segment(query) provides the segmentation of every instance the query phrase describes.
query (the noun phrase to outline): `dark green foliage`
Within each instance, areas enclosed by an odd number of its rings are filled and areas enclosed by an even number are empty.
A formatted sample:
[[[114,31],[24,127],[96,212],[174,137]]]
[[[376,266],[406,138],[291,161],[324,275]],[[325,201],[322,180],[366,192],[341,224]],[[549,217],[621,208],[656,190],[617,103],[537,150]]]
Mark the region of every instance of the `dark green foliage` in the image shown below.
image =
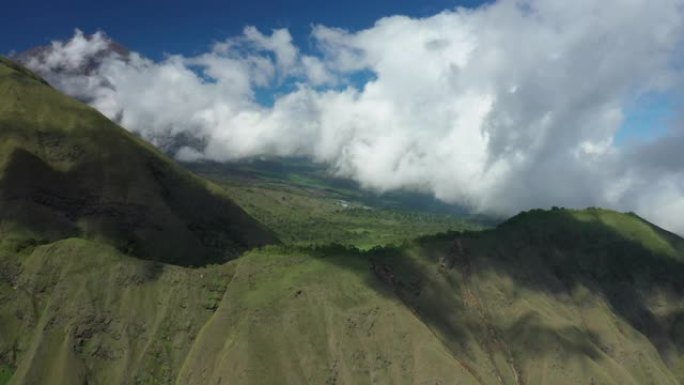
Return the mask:
[[[3,366],[5,365],[0,364],[0,385],[3,385],[8,384],[13,374],[13,369],[8,366]]]

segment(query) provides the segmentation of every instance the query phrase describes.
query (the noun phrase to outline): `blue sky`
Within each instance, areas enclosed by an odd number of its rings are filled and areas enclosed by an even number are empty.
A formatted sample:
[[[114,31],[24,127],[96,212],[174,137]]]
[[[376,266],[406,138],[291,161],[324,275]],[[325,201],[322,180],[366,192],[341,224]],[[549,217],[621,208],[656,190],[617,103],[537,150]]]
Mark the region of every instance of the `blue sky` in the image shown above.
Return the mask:
[[[124,45],[149,57],[160,58],[165,53],[192,55],[203,51],[214,41],[237,35],[248,25],[253,25],[267,31],[273,28],[288,28],[298,43],[305,48],[311,24],[323,24],[353,30],[370,27],[377,19],[386,16],[400,14],[416,17],[429,16],[444,10],[460,6],[470,7],[480,5],[483,1],[463,0],[381,0],[377,1],[359,0],[258,0],[236,1],[198,0],[143,1],[125,0],[113,2],[103,2],[88,0],[55,1],[45,0],[22,0],[3,3],[0,27],[0,52],[20,51],[57,39],[64,39],[71,36],[76,27],[89,34],[97,30],[103,30]]]
[[[639,97],[631,103],[626,106],[626,113],[624,118],[624,122],[616,137],[617,144],[632,144],[656,138],[667,133],[668,129],[674,124],[676,124],[678,106],[675,95],[668,93],[648,93]]]
[[[185,1],[125,1],[103,3],[90,0],[74,0],[59,2],[40,0],[25,0],[6,3],[3,7],[3,21],[0,25],[0,53],[18,52],[59,39],[69,38],[76,27],[89,34],[101,29],[125,46],[148,57],[159,60],[166,54],[192,55],[205,52],[212,43],[240,34],[245,26],[252,25],[266,31],[275,28],[287,28],[300,48],[307,51],[312,24],[320,24],[354,31],[370,27],[379,18],[399,14],[414,17],[426,17],[454,7],[476,7],[486,2],[479,0],[382,0],[378,1],[356,0],[345,1],[329,0],[281,0],[227,1],[207,0]],[[673,116],[674,102],[668,95],[648,95],[629,104],[624,125],[616,139],[618,143],[627,143],[652,137],[663,132]],[[271,104],[274,95],[267,90],[258,90],[257,98],[267,105]]]

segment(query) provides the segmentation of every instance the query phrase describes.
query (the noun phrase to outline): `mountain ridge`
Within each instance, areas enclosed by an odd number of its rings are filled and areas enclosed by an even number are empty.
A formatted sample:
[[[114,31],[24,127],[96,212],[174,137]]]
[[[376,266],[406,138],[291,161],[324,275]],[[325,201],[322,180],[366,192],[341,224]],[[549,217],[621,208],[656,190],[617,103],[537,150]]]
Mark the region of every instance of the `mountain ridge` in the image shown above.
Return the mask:
[[[573,224],[582,228],[566,237],[565,228],[547,225],[582,214],[615,216],[638,228],[637,236],[651,231],[632,215],[603,210],[535,210],[495,229],[446,233],[422,238],[401,246],[378,247],[365,252],[349,246],[272,246],[253,250],[223,265],[200,268],[186,268],[133,259],[88,240],[68,239],[26,250],[19,260],[6,252],[0,253],[0,270],[14,272],[0,282],[0,337],[0,362],[14,362],[15,372],[11,384],[54,383],[228,384],[241,383],[367,383],[558,384],[680,384],[684,379],[684,328],[684,287],[678,281],[684,267],[677,257],[639,247],[624,255],[636,243],[601,223],[600,237],[616,234],[601,245],[580,236],[594,234],[593,228],[577,218]],[[36,309],[33,314],[18,309]],[[16,351],[16,361],[8,359]]]
[[[182,169],[160,152],[110,121],[93,109],[60,94],[28,70],[3,59],[0,63],[0,89],[4,95],[0,109],[0,129],[4,138],[0,158],[3,178],[0,182],[0,195],[6,226],[18,225],[39,238],[54,240],[48,233],[57,232],[59,237],[81,235],[115,244],[120,249],[141,257],[181,264],[201,264],[224,261],[249,248],[277,241],[268,229],[250,217],[218,188]],[[54,223],[49,229],[40,229],[35,226],[37,222]]]

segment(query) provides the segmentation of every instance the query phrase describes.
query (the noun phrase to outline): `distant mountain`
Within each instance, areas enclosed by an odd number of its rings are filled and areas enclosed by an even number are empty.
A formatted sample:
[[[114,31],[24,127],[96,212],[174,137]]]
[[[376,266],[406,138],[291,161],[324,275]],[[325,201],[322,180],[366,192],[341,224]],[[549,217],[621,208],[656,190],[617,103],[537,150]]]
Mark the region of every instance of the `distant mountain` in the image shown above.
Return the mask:
[[[277,242],[270,231],[248,215],[215,187],[185,171],[152,147],[120,128],[93,109],[59,93],[34,74],[2,58],[0,69],[0,223],[5,232],[2,242],[12,242],[19,248],[69,237],[82,237],[104,241],[131,255],[181,265],[200,265],[225,261],[252,247]]]

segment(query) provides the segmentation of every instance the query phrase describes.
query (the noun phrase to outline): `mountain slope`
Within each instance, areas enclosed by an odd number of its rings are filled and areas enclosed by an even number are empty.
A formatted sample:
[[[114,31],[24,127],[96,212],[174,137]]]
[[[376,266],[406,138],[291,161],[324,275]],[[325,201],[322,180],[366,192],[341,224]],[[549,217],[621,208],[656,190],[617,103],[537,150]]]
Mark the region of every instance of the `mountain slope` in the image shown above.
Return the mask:
[[[379,283],[367,286],[373,276],[365,260],[332,252],[324,260],[305,252],[278,250],[254,252],[224,265],[210,268],[190,269],[135,260],[87,241],[67,240],[37,248],[19,261],[13,259],[11,279],[0,283],[0,362],[14,371],[10,384],[194,384],[373,383],[413,383],[413,379],[443,381],[464,371],[430,330]],[[12,260],[0,258],[0,264]]]
[[[91,108],[59,93],[33,74],[8,60],[0,59],[0,204],[0,231],[3,243],[19,248],[69,237],[82,237],[106,242],[129,254],[148,259],[183,265],[199,265],[225,261],[252,247],[277,242],[270,231],[250,217],[217,188],[181,169],[157,151],[119,127]]]
[[[251,252],[227,264],[197,270],[135,260],[88,241],[68,240],[38,247],[19,258],[7,253],[0,256],[2,271],[8,272],[0,284],[0,362],[15,372],[10,384],[48,383],[55,384],[270,384],[293,383],[349,384],[621,384],[684,384],[682,263],[682,240],[634,216],[604,210],[527,212],[490,231],[443,234],[418,240],[400,248],[378,248],[365,252],[339,246],[309,248],[277,246]]]
[[[398,296],[434,330],[456,356],[463,360],[478,362],[473,366],[485,383],[526,384],[684,384],[682,345],[682,315],[684,311],[684,263],[684,246],[682,239],[655,226],[634,215],[597,209],[579,210],[535,210],[518,215],[493,230],[476,233],[457,233],[424,239],[416,245],[402,250],[379,250],[372,259],[376,270],[395,290]]]
[[[684,384],[684,240],[635,216],[601,209],[534,211],[523,213],[488,231],[454,232],[420,238],[395,247],[376,247],[366,251],[338,245],[320,246],[273,245],[249,251],[223,264],[207,264],[224,261],[252,246],[275,241],[268,231],[225,197],[222,189],[196,178],[91,109],[58,93],[30,72],[3,60],[0,72],[0,385],[66,384],[384,384],[563,385]],[[302,226],[302,240],[320,230]],[[283,220],[279,210],[262,212]]]

